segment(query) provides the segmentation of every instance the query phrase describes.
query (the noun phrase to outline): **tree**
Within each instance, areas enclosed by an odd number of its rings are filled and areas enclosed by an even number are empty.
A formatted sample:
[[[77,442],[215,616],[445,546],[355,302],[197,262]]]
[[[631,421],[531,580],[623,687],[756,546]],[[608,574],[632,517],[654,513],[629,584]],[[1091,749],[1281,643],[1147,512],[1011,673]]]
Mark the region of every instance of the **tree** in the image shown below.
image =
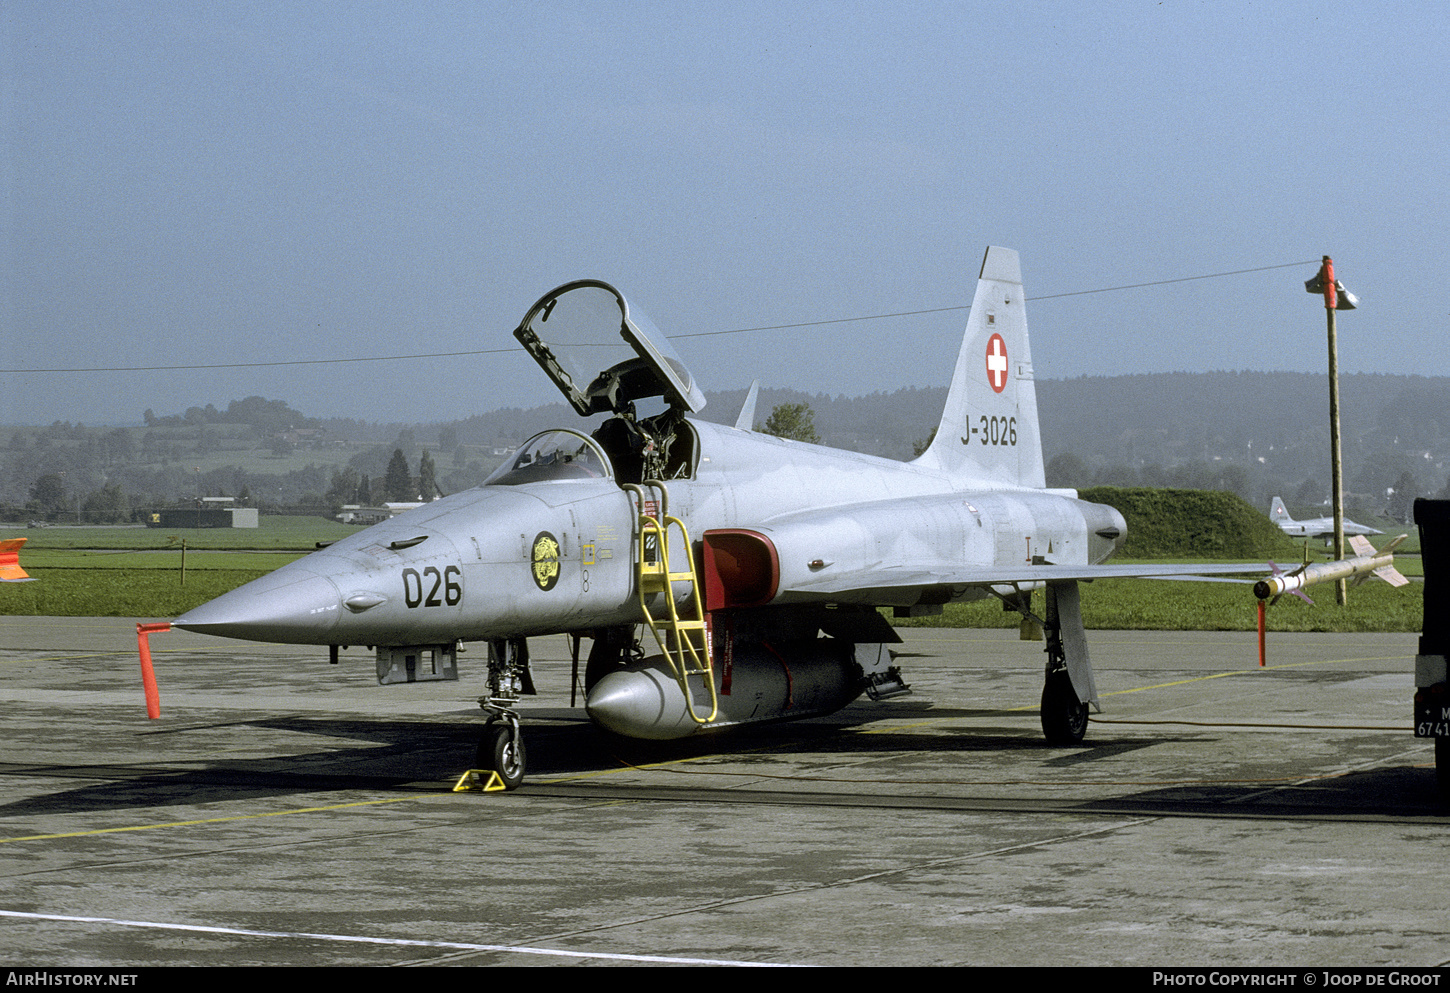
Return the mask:
[[[416,498],[416,492],[406,459],[401,448],[394,451],[386,472],[384,486],[387,500],[397,502],[407,502]]]
[[[93,492],[84,499],[83,510],[84,520],[91,523],[118,523],[130,519],[130,507],[122,488],[118,483],[107,483],[101,490]]]
[[[1419,494],[1420,484],[1411,472],[1403,472],[1392,487],[1387,501],[1389,516],[1396,520],[1407,523],[1411,521],[1413,516],[1413,501]]]
[[[101,440],[101,454],[106,465],[116,465],[134,461],[136,448],[134,440],[130,432],[124,428],[116,428],[104,436]]]
[[[335,469],[332,474],[329,488],[325,496],[329,504],[339,507],[355,500],[359,484],[359,476],[358,471],[350,467],[339,470]]]
[[[36,511],[47,517],[60,515],[66,511],[68,503],[64,487],[63,477],[57,473],[49,473],[39,477],[30,489],[29,498]]]
[[[1070,452],[1064,452],[1055,456],[1046,464],[1045,471],[1046,482],[1049,487],[1077,487],[1084,486],[1090,477],[1088,467],[1080,457]]]
[[[420,457],[419,476],[419,492],[423,499],[430,501],[438,494],[438,489],[435,464],[430,452],[425,449]]]
[[[938,429],[934,427],[926,439],[919,439],[913,443],[913,457],[918,458],[929,448],[934,441]]]
[[[813,425],[813,412],[807,403],[786,403],[775,406],[763,426],[757,429],[773,436],[815,444],[820,444],[820,439]]]

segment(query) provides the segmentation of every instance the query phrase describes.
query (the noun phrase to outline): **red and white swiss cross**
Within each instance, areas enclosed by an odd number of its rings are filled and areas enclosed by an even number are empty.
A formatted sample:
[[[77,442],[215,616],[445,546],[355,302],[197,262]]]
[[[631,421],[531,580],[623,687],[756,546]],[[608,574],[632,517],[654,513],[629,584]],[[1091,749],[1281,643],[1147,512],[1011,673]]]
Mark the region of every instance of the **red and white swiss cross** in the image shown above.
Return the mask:
[[[1005,343],[1000,334],[994,333],[988,341],[985,358],[988,381],[995,393],[1001,393],[1005,388],[1007,383],[1009,363]]]

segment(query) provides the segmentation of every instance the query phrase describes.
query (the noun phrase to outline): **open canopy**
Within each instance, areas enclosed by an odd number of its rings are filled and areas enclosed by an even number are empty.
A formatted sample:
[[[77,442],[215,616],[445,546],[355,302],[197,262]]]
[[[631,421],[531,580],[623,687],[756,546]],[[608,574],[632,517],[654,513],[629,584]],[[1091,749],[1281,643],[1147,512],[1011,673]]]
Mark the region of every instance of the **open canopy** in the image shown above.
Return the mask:
[[[697,413],[706,402],[691,375],[668,342],[643,313],[632,307],[615,287],[598,280],[579,280],[560,286],[542,297],[529,311],[514,334],[581,415],[624,412],[634,400],[661,395],[670,406]]]

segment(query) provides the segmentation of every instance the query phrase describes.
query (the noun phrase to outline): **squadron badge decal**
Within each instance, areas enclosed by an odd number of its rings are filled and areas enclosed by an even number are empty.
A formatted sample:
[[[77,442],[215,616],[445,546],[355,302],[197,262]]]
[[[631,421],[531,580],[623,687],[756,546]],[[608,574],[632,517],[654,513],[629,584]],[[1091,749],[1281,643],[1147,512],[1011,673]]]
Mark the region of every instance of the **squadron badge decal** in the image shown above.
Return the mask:
[[[548,591],[554,588],[560,575],[560,546],[558,540],[548,532],[540,532],[533,541],[531,556],[531,573],[536,584],[542,591]]]

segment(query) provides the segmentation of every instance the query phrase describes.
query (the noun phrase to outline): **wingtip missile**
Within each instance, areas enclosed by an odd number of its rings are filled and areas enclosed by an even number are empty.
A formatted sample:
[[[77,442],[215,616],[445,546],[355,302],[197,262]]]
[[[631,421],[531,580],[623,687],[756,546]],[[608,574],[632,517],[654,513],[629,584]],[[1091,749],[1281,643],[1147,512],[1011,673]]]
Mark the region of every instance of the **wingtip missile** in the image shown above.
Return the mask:
[[[1393,550],[1405,536],[1398,538],[1382,551],[1375,551],[1368,541],[1356,535],[1360,542],[1352,543],[1353,550],[1361,553],[1351,558],[1306,565],[1290,574],[1276,574],[1257,582],[1254,588],[1255,595],[1261,600],[1267,600],[1320,583],[1348,579],[1355,580],[1356,586],[1372,576],[1399,588],[1410,581],[1393,567]]]

